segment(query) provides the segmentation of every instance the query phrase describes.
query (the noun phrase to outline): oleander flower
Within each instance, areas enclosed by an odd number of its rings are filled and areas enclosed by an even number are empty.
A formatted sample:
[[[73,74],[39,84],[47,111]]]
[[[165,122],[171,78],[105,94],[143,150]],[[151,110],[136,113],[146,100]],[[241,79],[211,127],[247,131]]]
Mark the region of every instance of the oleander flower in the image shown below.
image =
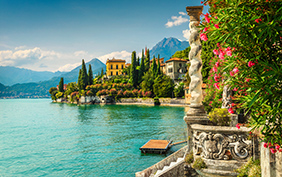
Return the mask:
[[[255,65],[256,64],[252,61],[249,61],[248,63],[248,67],[251,67]]]
[[[214,83],[214,86],[218,89],[220,89],[219,84],[220,83]]]
[[[271,153],[275,154],[277,151],[276,149],[270,148]]]
[[[267,145],[269,144],[265,143],[262,145],[266,148],[269,146]]]
[[[239,130],[240,129],[240,125],[238,124],[236,124],[236,126]]]
[[[215,65],[217,67],[219,67],[219,62],[216,62]]]
[[[215,55],[219,55],[219,53],[217,49],[214,49],[213,52]]]
[[[215,28],[217,28],[218,30],[219,26],[218,24],[214,24]]]
[[[208,39],[205,33],[201,33],[200,35],[200,39],[204,41],[207,41]]]
[[[250,78],[246,78],[246,82],[249,82],[251,79]]]
[[[238,88],[235,87],[233,90],[234,91],[238,91]]]
[[[236,67],[232,70],[234,73],[235,74],[239,72],[239,69]]]

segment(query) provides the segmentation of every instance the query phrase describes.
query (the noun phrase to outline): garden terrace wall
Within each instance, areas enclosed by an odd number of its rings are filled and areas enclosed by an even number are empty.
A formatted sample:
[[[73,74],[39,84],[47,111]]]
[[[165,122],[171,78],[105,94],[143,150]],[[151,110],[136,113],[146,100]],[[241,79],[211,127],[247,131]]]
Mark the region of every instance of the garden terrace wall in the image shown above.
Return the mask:
[[[191,126],[193,133],[193,149],[194,159],[202,157],[208,168],[200,170],[202,173],[210,175],[237,176],[237,174],[233,171],[245,164],[252,156],[255,159],[257,159],[256,155],[258,154],[257,149],[258,145],[256,137],[249,137],[249,133],[251,128],[242,127],[239,129],[235,127],[219,126],[214,126],[194,124]]]

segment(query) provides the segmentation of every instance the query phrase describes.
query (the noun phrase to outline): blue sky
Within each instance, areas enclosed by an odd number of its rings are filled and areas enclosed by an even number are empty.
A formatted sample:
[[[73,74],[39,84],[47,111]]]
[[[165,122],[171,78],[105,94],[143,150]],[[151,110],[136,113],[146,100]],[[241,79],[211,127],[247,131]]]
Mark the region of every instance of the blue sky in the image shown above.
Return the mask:
[[[93,58],[100,58],[104,63],[107,58],[122,58],[129,61],[131,52],[135,50],[138,54],[146,45],[149,49],[165,37],[175,37],[181,40],[187,40],[189,18],[186,12],[186,6],[190,6],[201,5],[200,0],[128,0],[103,0],[105,1],[72,0],[0,0],[0,65],[5,66],[13,66],[40,71],[68,71],[80,64],[83,57],[87,62]],[[203,10],[206,12],[207,8]]]

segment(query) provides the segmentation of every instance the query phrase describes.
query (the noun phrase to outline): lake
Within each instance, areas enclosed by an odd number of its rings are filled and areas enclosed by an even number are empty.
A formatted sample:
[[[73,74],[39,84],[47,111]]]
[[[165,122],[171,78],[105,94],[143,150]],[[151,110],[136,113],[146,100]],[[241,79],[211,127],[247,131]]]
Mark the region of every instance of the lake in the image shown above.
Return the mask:
[[[144,155],[140,152],[139,148],[150,139],[170,139],[176,142],[185,140],[186,126],[183,120],[184,114],[184,107],[151,106],[139,105],[84,105],[78,106],[69,104],[51,103],[51,99],[14,99],[4,100],[0,100],[0,176],[89,176],[106,177],[110,176],[121,177],[134,176],[136,172],[147,168],[166,157],[165,155],[149,154]],[[179,149],[182,145],[178,145],[170,149],[169,154]]]

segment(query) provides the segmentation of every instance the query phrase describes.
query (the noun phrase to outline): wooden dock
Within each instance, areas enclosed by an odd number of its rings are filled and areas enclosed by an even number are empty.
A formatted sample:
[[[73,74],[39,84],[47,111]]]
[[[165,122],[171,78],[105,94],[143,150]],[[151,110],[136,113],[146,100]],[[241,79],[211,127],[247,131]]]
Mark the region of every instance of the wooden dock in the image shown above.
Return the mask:
[[[170,148],[170,144],[173,142],[169,140],[157,140],[151,139],[140,148],[138,149],[140,149],[142,153],[157,153],[159,154],[166,153],[166,151]]]

